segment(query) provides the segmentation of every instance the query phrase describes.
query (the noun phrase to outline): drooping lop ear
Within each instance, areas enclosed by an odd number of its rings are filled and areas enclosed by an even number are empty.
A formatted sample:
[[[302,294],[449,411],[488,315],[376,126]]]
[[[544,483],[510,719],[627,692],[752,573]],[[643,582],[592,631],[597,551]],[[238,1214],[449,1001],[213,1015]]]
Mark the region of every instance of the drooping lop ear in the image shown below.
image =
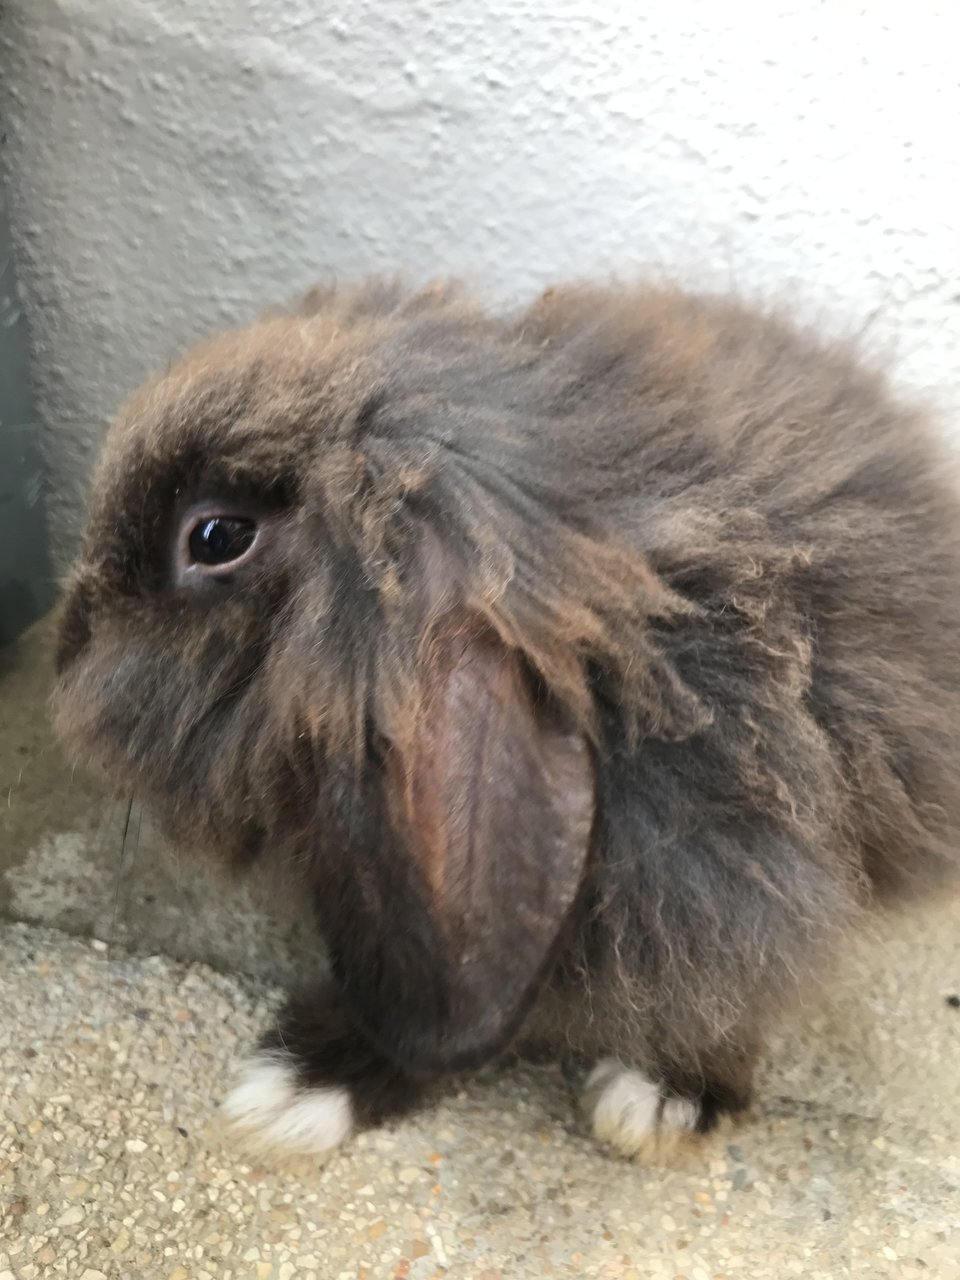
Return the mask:
[[[538,700],[517,655],[491,634],[448,634],[433,651],[439,677],[412,731],[389,745],[371,794],[377,800],[352,819],[335,900],[321,907],[336,977],[359,1022],[388,1056],[415,1071],[455,1070],[478,1064],[506,1045],[524,1019],[583,876],[594,814],[594,770],[587,743]]]

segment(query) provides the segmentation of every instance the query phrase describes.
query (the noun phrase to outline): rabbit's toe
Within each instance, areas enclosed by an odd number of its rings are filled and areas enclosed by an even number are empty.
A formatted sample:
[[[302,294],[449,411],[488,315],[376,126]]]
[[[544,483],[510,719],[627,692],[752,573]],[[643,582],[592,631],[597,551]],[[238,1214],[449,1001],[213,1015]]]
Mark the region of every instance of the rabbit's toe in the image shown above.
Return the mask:
[[[228,1121],[260,1145],[293,1153],[320,1153],[336,1147],[348,1137],[354,1126],[353,1108],[349,1090],[339,1086],[308,1088],[299,1084],[295,1067],[289,1056],[274,1052],[255,1055],[244,1064],[237,1083],[224,1101],[222,1109]]]
[[[693,1100],[668,1096],[660,1085],[639,1071],[625,1066],[615,1058],[603,1059],[593,1070],[587,1080],[583,1096],[583,1105],[590,1119],[595,1138],[626,1156],[660,1155],[702,1130],[701,1104]]]

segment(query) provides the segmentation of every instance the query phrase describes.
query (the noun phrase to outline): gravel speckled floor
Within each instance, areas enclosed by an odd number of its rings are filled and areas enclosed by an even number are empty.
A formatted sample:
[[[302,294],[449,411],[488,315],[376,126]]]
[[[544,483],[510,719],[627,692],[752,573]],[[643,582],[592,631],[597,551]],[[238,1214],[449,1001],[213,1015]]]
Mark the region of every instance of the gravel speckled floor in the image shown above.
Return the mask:
[[[12,924],[0,927],[0,1280],[61,1276],[90,1280],[374,1280],[378,1278],[497,1280],[532,1277],[664,1277],[668,1280],[864,1276],[951,1280],[960,1275],[960,1011],[949,1002],[960,986],[960,914],[943,909],[900,922],[884,945],[866,950],[844,992],[779,1038],[753,1120],[668,1170],[610,1160],[583,1135],[557,1072],[533,1068],[483,1075],[435,1109],[391,1129],[362,1135],[324,1163],[252,1163],[218,1125],[215,1108],[238,1054],[268,1017],[274,992],[196,965],[126,955],[45,929]]]

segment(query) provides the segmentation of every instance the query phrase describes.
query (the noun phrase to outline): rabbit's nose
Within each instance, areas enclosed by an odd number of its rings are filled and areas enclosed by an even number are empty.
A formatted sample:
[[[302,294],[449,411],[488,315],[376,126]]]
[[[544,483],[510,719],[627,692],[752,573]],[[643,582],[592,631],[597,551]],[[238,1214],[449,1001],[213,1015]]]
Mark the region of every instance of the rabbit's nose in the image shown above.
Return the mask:
[[[68,666],[76,660],[88,644],[91,637],[89,621],[90,609],[90,592],[84,581],[80,579],[75,582],[68,592],[63,605],[59,624],[55,660],[56,675],[62,675]]]

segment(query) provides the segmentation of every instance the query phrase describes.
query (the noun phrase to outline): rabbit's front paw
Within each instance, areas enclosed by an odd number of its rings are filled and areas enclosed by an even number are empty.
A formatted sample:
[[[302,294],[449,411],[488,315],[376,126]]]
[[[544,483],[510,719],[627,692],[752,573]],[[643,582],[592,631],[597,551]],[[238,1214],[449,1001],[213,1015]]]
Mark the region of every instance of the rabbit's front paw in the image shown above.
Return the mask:
[[[349,1090],[343,1086],[305,1087],[300,1084],[293,1058],[280,1052],[259,1053],[245,1061],[236,1084],[224,1101],[222,1109],[226,1119],[247,1137],[264,1146],[292,1153],[322,1153],[340,1145],[350,1134],[354,1126],[354,1111]]]
[[[626,1156],[664,1154],[679,1143],[704,1130],[704,1113],[700,1103],[691,1099],[669,1096],[660,1085],[639,1071],[625,1066],[617,1059],[610,1058],[600,1061],[587,1078],[582,1101],[597,1140]]]
[[[356,1130],[383,1123],[412,1109],[420,1100],[425,1085],[382,1057],[350,1020],[334,987],[326,985],[294,995],[279,1012],[274,1026],[263,1038],[255,1054],[244,1065],[237,1083],[223,1103],[223,1115],[237,1130],[261,1145],[293,1153],[322,1153],[337,1147]]]

